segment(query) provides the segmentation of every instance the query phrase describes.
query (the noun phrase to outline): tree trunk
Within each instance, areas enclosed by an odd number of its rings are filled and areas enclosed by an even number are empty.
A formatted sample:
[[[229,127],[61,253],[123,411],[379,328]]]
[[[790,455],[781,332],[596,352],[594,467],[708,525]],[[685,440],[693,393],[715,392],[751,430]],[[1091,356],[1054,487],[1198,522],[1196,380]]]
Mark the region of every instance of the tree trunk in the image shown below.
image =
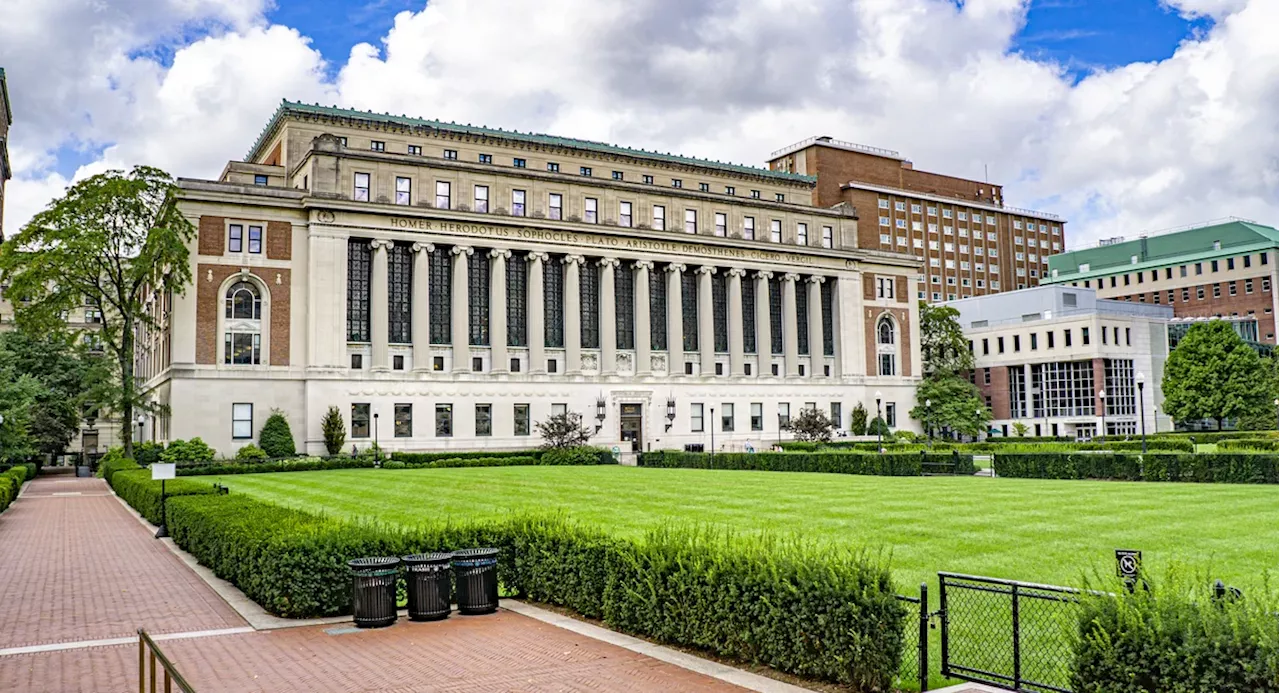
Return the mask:
[[[118,358],[121,374],[121,392],[122,440],[125,458],[133,458],[133,440],[132,436],[133,420],[134,366],[133,360],[134,340],[132,331],[133,327],[133,321],[126,317],[123,321],[121,340],[121,348]]]

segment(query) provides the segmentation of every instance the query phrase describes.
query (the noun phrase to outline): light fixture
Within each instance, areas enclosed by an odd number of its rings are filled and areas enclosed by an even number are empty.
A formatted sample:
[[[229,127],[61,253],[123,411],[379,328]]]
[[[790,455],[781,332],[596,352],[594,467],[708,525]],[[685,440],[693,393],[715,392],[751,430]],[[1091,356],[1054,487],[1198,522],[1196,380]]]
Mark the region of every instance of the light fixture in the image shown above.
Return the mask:
[[[606,399],[602,396],[598,396],[596,402],[596,417],[597,423],[594,431],[598,434],[603,427],[603,423],[606,417]]]
[[[674,398],[669,397],[667,401],[666,410],[666,416],[667,422],[665,425],[665,430],[668,431],[672,428],[676,414],[676,403]]]

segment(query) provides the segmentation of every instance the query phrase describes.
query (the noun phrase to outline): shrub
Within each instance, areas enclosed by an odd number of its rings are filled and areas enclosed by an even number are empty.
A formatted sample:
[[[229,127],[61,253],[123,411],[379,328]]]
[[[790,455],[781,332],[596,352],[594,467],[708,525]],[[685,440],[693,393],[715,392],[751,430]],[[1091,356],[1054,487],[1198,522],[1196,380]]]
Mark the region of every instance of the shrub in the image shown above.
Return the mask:
[[[215,451],[198,436],[187,441],[179,440],[172,441],[160,456],[162,461],[167,463],[188,462],[212,462],[215,457]]]
[[[1280,450],[1280,441],[1273,438],[1239,438],[1221,440],[1216,443],[1218,451],[1276,451]]]
[[[388,460],[382,464],[382,468],[387,469],[406,469],[406,463],[401,461],[395,460]]]
[[[507,456],[505,457],[475,457],[439,459],[428,463],[409,465],[413,468],[448,468],[471,467],[520,466],[527,466],[539,464],[535,458],[526,456]]]
[[[798,441],[819,441],[823,442],[830,441],[833,429],[833,424],[826,414],[815,407],[811,408],[806,407],[801,409],[799,413],[787,423],[787,429],[793,432]]]
[[[281,410],[275,409],[264,424],[259,436],[259,445],[267,457],[274,458],[293,457],[296,453],[295,442],[288,421]]]
[[[322,429],[325,447],[329,455],[338,455],[342,451],[346,437],[346,427],[345,422],[337,406],[330,406],[322,419]]]
[[[240,448],[237,452],[234,459],[247,462],[258,461],[266,461],[270,456],[263,449],[254,444],[250,443]]]
[[[867,411],[860,401],[855,405],[851,411],[849,431],[851,435],[858,436],[866,434],[867,428]]]
[[[824,452],[806,453],[801,452],[723,453],[690,453],[669,450],[641,454],[638,461],[639,466],[652,467],[831,473],[894,476],[920,476],[925,466],[934,471],[959,468],[956,473],[974,473],[972,456],[949,453],[891,453]]]
[[[1175,582],[1129,593],[1120,588],[1118,596],[1089,595],[1082,600],[1073,666],[1072,690],[1082,693],[1125,691],[1276,691],[1278,653],[1276,619],[1267,598],[1247,594],[1240,598],[1215,598],[1206,579],[1198,588],[1186,589]]]
[[[153,524],[160,524],[162,517],[161,489],[162,481],[152,481],[150,469],[118,469],[111,477],[111,485],[118,496],[135,509],[146,519]],[[165,494],[171,498],[177,496],[214,493],[213,488],[209,483],[176,479],[164,481]]]
[[[515,456],[538,458],[545,453],[540,450],[520,450],[516,451],[451,451],[429,452],[390,452],[390,459],[404,462],[413,465],[422,465],[439,460],[452,459],[480,458],[485,457],[491,458]]]
[[[317,458],[303,457],[283,460],[241,463],[233,462],[219,462],[189,466],[180,465],[177,469],[177,476],[269,473],[276,472],[309,471],[374,467],[375,461],[372,457],[337,456],[329,458]]]
[[[26,463],[14,466],[0,473],[0,512],[6,509],[17,497],[23,483],[35,476],[35,463]]]
[[[997,452],[993,457],[993,467],[997,476],[1021,478],[1074,479],[1108,479],[1142,481],[1174,481],[1212,483],[1277,483],[1280,464],[1275,455],[1238,453],[1204,453],[1156,452],[1143,455],[1128,453],[1052,452]]]
[[[159,461],[164,450],[164,445],[152,441],[147,441],[134,445],[134,459],[140,466],[147,466]]]
[[[574,411],[550,415],[546,420],[536,423],[535,427],[544,440],[542,449],[556,449],[580,447],[587,444],[592,434],[582,423],[582,416]]]
[[[112,454],[117,450],[113,448],[99,461],[99,475],[105,479],[109,485],[112,483],[114,473],[120,471],[142,469],[134,460],[123,457],[121,453]]]
[[[578,448],[564,449],[553,449],[545,451],[536,463],[544,465],[588,465],[611,464],[615,463],[610,451],[603,448],[590,446],[583,446]]]

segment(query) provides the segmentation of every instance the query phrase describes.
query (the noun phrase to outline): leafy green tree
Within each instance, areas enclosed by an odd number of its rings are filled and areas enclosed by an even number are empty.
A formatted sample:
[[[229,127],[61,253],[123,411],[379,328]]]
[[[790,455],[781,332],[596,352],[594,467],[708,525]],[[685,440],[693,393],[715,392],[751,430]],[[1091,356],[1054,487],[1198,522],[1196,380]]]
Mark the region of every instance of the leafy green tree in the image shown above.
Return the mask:
[[[867,411],[860,401],[854,407],[851,411],[850,422],[850,434],[856,436],[866,435],[867,431]]]
[[[866,431],[867,435],[877,435],[877,430],[882,437],[888,438],[892,436],[892,432],[886,421],[882,417],[878,416],[872,419],[868,425]]]
[[[104,320],[98,336],[115,365],[102,404],[120,416],[124,453],[133,455],[132,424],[135,409],[163,414],[164,408],[150,401],[134,375],[136,329],[158,327],[157,316],[147,309],[148,296],[170,292],[181,294],[191,281],[187,244],[195,237],[195,227],[176,209],[177,186],[169,175],[152,167],[138,166],[128,173],[113,170],[79,181],[0,247],[0,273],[10,285],[9,291],[25,300],[16,306],[16,322],[23,329],[36,334],[66,330],[61,314],[86,303],[103,312]]]
[[[1012,424],[1013,429],[1016,437],[1025,437],[1029,429],[1028,425],[1019,421]]]
[[[1244,419],[1274,414],[1274,403],[1276,396],[1276,371],[1245,342],[1226,321],[1212,320],[1192,325],[1166,361],[1162,381],[1164,411],[1178,421],[1213,419],[1221,430],[1225,418]]]
[[[215,458],[216,452],[199,437],[194,437],[189,440],[173,440],[160,455],[160,460],[167,463],[186,462],[211,462]]]
[[[801,409],[797,416],[791,418],[787,428],[795,434],[795,438],[800,441],[827,442],[831,440],[833,429],[833,424],[829,417],[822,411],[816,408],[806,408]]]
[[[551,415],[545,420],[535,424],[538,431],[544,441],[542,445],[543,449],[563,449],[580,447],[588,443],[592,432],[583,425],[581,414],[574,412],[567,412]]]
[[[0,368],[19,375],[31,376],[39,385],[28,405],[26,424],[32,443],[39,452],[54,455],[62,453],[78,431],[83,408],[92,401],[105,374],[102,360],[75,343],[74,335],[56,332],[34,335],[22,329],[0,333]]]
[[[322,431],[326,449],[329,455],[337,455],[341,453],[346,439],[346,425],[343,417],[337,406],[330,406],[322,419]]]
[[[22,460],[36,453],[36,445],[30,433],[30,418],[33,405],[42,388],[38,380],[29,375],[18,375],[11,369],[0,366],[0,430],[0,461],[11,460]]]
[[[974,361],[968,346],[968,342],[958,321],[959,311],[950,306],[929,304],[922,300],[919,303],[920,320],[921,350],[923,362],[923,373],[926,378],[938,374],[958,374],[972,369]]]
[[[922,382],[917,391],[917,405],[909,412],[912,418],[920,421],[926,432],[938,430],[945,427],[963,435],[976,436],[986,430],[991,415],[977,387],[957,375],[947,374],[936,374]]]
[[[261,449],[270,458],[292,457],[296,454],[295,442],[288,421],[281,410],[275,409],[264,424],[259,436],[259,445]]]

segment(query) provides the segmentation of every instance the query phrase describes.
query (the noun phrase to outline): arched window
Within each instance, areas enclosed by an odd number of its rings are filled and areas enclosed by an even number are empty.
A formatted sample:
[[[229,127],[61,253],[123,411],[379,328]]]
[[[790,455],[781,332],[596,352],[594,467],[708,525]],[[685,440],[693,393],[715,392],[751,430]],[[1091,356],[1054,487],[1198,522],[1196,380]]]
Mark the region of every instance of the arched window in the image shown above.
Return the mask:
[[[893,322],[888,316],[884,316],[877,322],[877,358],[879,375],[884,376],[896,375],[896,356],[897,358],[895,327]]]
[[[238,281],[228,289],[225,297],[224,330],[224,363],[236,365],[256,365],[261,363],[261,337],[262,331],[261,308],[261,295],[256,285],[247,281]]]
[[[887,317],[883,317],[879,322],[877,330],[879,336],[878,343],[882,345],[895,345],[894,327],[892,321]]]

